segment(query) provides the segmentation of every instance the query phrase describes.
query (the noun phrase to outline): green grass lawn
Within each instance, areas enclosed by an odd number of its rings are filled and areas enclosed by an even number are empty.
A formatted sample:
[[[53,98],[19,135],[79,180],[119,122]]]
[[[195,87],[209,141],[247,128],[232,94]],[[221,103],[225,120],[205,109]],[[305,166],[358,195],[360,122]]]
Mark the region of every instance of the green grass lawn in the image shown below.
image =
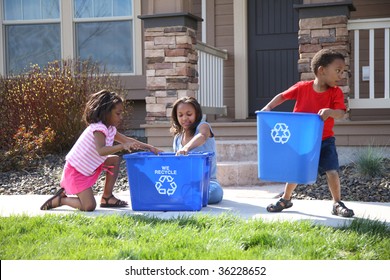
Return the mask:
[[[89,217],[79,213],[67,215],[47,215],[34,217],[22,216],[0,217],[0,259],[5,260],[125,260],[206,260],[210,259],[249,260],[259,259],[268,260],[286,260],[290,259],[301,260],[390,260],[390,228],[381,222],[362,219],[355,219],[350,226],[343,228],[335,228],[317,225],[307,222],[265,222],[261,220],[245,220],[229,214],[217,216],[199,215],[166,220],[143,216],[117,215]]]

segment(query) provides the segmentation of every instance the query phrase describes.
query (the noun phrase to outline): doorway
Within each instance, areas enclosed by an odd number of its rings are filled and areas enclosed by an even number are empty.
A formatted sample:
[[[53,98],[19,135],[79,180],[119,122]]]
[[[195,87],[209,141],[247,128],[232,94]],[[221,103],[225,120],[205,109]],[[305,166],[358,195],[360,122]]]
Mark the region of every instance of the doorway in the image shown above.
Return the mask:
[[[298,44],[299,17],[298,12],[293,6],[297,4],[302,4],[302,0],[248,0],[248,108],[249,118],[255,117],[255,111],[264,107],[274,96],[290,87],[299,80],[299,76],[297,66],[299,55]],[[294,101],[288,101],[277,107],[277,111],[292,111],[294,105]]]

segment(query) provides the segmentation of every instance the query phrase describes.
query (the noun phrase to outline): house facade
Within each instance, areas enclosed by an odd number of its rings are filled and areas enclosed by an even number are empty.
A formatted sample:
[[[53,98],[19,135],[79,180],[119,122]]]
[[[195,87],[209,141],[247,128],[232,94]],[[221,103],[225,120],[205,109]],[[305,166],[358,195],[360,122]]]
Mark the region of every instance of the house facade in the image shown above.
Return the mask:
[[[226,114],[212,114],[208,116],[221,139],[256,139],[255,111],[263,107],[271,98],[297,81],[314,78],[310,68],[311,57],[322,48],[331,48],[342,52],[345,56],[349,73],[340,84],[345,96],[348,113],[345,119],[336,123],[335,129],[338,146],[349,147],[368,145],[390,146],[389,52],[389,40],[390,0],[365,1],[361,0],[333,1],[315,0],[301,1],[297,0],[285,1],[258,0],[240,1],[216,0],[200,1],[171,1],[171,7],[165,2],[164,9],[156,1],[148,1],[148,10],[144,11],[147,15],[162,16],[173,13],[187,12],[203,19],[197,23],[196,40],[226,52],[227,56],[223,68],[223,104]],[[169,125],[157,120],[143,125],[150,140],[157,145],[168,146],[171,141],[168,134],[164,140],[164,133]],[[169,101],[165,104],[151,97],[149,105],[167,107],[165,114],[169,116]],[[198,65],[199,77],[208,76],[207,70]],[[293,102],[277,109],[289,111],[293,108]],[[197,90],[197,97],[202,96],[201,88]],[[215,93],[215,89],[211,88],[207,94]]]
[[[389,56],[390,0],[168,0],[114,0],[110,1],[78,0],[43,0],[30,1],[0,0],[0,7],[0,75],[19,71],[31,63],[44,64],[48,61],[64,58],[91,58],[107,65],[108,70],[119,75],[126,89],[126,98],[133,101],[133,111],[130,119],[126,120],[122,129],[132,136],[146,136],[151,144],[162,147],[170,147],[172,139],[169,133],[169,116],[173,101],[184,95],[192,95],[200,99],[208,118],[220,140],[256,140],[256,126],[255,111],[261,109],[271,98],[297,81],[311,79],[310,60],[320,48],[333,48],[345,54],[349,73],[341,83],[348,111],[346,119],[336,123],[335,129],[338,146],[348,147],[366,145],[390,146],[390,141]],[[294,105],[288,102],[279,110],[290,111]]]

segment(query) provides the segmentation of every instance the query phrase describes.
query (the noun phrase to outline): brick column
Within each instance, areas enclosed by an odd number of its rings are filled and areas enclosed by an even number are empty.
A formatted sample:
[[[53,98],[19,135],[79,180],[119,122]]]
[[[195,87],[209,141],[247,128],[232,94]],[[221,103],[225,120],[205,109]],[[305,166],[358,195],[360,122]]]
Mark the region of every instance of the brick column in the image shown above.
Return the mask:
[[[349,12],[354,9],[350,1],[348,2],[340,2],[321,4],[317,4],[297,5],[296,7],[299,11],[299,31],[298,35],[299,50],[298,71],[300,75],[300,80],[311,80],[315,78],[314,74],[311,68],[311,61],[315,53],[324,48],[333,49],[341,53],[345,56],[346,65],[348,70],[350,66],[350,40],[347,27]],[[349,81],[347,73],[344,80],[340,82],[340,87],[346,95],[350,92]]]
[[[161,14],[150,16],[140,16],[144,21],[145,32],[144,36],[146,77],[149,94],[146,98],[146,124],[165,123],[169,122],[173,103],[179,98],[183,96],[194,96],[198,88],[198,80],[196,74],[198,57],[194,46],[196,43],[196,31],[197,21],[201,19],[190,14],[178,13],[180,14]]]

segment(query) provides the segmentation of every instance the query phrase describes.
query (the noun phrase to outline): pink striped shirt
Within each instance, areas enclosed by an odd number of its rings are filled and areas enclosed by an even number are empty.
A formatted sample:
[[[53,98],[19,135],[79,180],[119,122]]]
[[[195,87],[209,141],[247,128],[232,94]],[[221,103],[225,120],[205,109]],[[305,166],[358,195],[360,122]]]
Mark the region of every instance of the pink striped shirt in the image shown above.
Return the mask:
[[[83,132],[74,145],[66,157],[66,161],[78,171],[84,175],[88,176],[92,175],[99,166],[106,160],[107,156],[100,156],[96,149],[94,133],[95,131],[99,131],[103,133],[106,137],[106,146],[112,146],[114,142],[114,138],[117,132],[116,127],[112,126],[107,128],[102,122],[90,124]]]

